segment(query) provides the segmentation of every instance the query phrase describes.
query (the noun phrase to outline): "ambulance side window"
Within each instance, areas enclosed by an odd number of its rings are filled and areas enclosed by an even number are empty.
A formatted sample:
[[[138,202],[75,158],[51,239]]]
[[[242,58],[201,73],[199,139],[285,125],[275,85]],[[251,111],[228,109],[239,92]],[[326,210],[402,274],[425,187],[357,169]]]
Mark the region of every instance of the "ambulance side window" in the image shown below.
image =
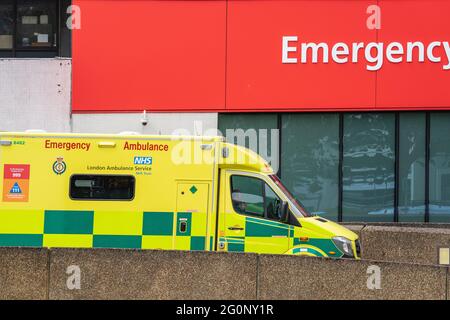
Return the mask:
[[[72,175],[70,182],[70,198],[73,200],[120,200],[124,201],[133,199],[135,191],[135,178],[132,176],[108,175]]]
[[[238,213],[243,214],[247,214],[257,216],[264,217],[264,185],[262,180],[255,178],[246,176],[234,175],[231,178],[231,196],[234,209]]]
[[[231,180],[231,196],[234,209],[237,213],[242,214],[258,216],[262,218],[278,221],[281,219],[280,214],[280,208],[282,201],[271,188],[271,187],[262,180],[254,177],[239,175],[232,175]]]
[[[266,217],[269,219],[279,221],[281,220],[280,213],[280,207],[282,202],[281,200],[270,187],[269,185],[265,184],[265,205]]]

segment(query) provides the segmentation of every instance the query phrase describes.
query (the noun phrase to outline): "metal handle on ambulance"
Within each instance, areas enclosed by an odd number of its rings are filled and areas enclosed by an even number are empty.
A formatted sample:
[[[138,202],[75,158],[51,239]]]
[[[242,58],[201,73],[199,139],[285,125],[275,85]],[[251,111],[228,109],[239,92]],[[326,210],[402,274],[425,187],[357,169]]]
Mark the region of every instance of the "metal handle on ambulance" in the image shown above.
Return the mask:
[[[228,227],[229,230],[234,230],[232,231],[240,230],[244,230],[244,228],[240,226],[236,225],[237,226]]]

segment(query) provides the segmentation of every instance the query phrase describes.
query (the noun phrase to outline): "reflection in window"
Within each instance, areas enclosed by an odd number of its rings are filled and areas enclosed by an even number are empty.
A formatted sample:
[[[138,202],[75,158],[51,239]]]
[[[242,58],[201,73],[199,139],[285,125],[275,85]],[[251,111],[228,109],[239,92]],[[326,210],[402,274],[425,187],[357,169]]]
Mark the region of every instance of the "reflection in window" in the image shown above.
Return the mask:
[[[321,215],[333,220],[337,220],[338,216],[339,140],[339,114],[329,114],[285,114],[282,118],[282,157],[281,176],[284,184],[305,207],[309,212]]]
[[[56,13],[56,1],[18,0],[17,23],[17,37],[16,42],[17,48],[43,48],[56,47],[56,34],[57,30]]]
[[[237,213],[257,216],[279,221],[281,212],[281,199],[276,194],[263,180],[248,176],[234,175],[231,178],[231,196],[234,209]]]
[[[282,220],[281,219],[281,215],[280,217],[281,211],[281,200],[269,186],[265,183],[264,182],[265,188],[265,202],[264,202],[266,214],[267,218],[270,219],[278,221]]]
[[[399,174],[399,221],[419,222],[423,222],[425,218],[425,156],[426,134],[426,120],[425,113],[401,113],[399,116]]]
[[[264,216],[264,206],[263,181],[259,179],[245,176],[233,175],[231,179],[231,193],[233,205],[234,208],[237,213],[254,215],[262,217]]]
[[[430,222],[448,222],[450,215],[450,113],[437,112],[430,115],[430,153],[429,176],[429,197],[430,201],[429,206],[430,218]]]
[[[239,145],[244,146],[256,152],[269,162],[275,171],[277,171],[279,162],[279,137],[277,129],[278,125],[278,118],[276,114],[267,113],[259,114],[219,114],[219,129],[223,136],[227,137],[227,142],[233,143]]]
[[[2,1],[0,3],[0,50],[5,49],[13,49],[13,40],[14,18],[13,5],[11,1]]]
[[[343,221],[393,221],[394,208],[395,168],[395,115],[384,113],[364,113],[360,114],[344,114],[344,130],[343,179]]]
[[[70,197],[74,200],[131,200],[134,198],[135,186],[135,180],[133,176],[95,175],[73,175],[70,180]]]
[[[283,182],[310,212],[324,216],[337,221],[339,204],[339,191],[342,191],[342,221],[394,221],[394,197],[397,190],[399,221],[422,222],[428,214],[431,222],[450,222],[450,112],[408,112],[394,113],[382,112],[374,113],[342,113],[343,154],[339,155],[339,113],[298,113],[281,115],[281,177]],[[258,115],[226,114],[219,117],[220,128],[240,127],[245,128],[257,127],[276,128],[276,114]],[[395,184],[395,162],[398,161],[398,185]],[[339,184],[340,155],[342,159],[342,180]],[[395,154],[395,142],[398,138],[398,155]],[[429,129],[429,136],[427,136],[427,116],[430,120]],[[396,137],[396,115],[398,119],[398,137]],[[428,207],[425,199],[429,199]]]

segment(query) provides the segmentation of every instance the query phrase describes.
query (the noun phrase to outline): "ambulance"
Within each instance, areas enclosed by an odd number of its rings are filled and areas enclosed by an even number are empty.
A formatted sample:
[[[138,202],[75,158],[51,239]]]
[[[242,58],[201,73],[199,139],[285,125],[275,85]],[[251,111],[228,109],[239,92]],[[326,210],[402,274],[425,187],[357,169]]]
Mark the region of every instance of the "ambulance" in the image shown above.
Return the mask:
[[[0,133],[0,246],[41,247],[122,248],[178,250],[197,250],[302,255],[337,258],[360,258],[360,247],[357,235],[343,226],[318,216],[311,216],[283,184],[266,161],[251,150],[224,142],[223,137],[152,136],[129,133],[112,135],[96,134],[69,134],[40,132]]]

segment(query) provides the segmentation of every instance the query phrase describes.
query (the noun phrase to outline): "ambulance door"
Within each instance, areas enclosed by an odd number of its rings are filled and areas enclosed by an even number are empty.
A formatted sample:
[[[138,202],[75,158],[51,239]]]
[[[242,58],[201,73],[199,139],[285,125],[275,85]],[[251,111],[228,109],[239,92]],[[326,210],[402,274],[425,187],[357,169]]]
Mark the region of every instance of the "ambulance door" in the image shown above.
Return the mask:
[[[183,181],[178,183],[177,190],[177,201],[176,205],[174,238],[175,244],[174,248],[180,250],[205,250],[207,241],[207,234],[209,202],[209,196],[210,184],[203,181]]]
[[[286,253],[289,248],[289,238],[292,227],[287,224],[280,222],[279,211],[278,209],[281,204],[281,198],[276,194],[268,181],[258,174],[234,171],[227,171],[225,175],[225,207],[223,235],[219,240],[219,249],[230,251],[238,251],[262,253]]]

